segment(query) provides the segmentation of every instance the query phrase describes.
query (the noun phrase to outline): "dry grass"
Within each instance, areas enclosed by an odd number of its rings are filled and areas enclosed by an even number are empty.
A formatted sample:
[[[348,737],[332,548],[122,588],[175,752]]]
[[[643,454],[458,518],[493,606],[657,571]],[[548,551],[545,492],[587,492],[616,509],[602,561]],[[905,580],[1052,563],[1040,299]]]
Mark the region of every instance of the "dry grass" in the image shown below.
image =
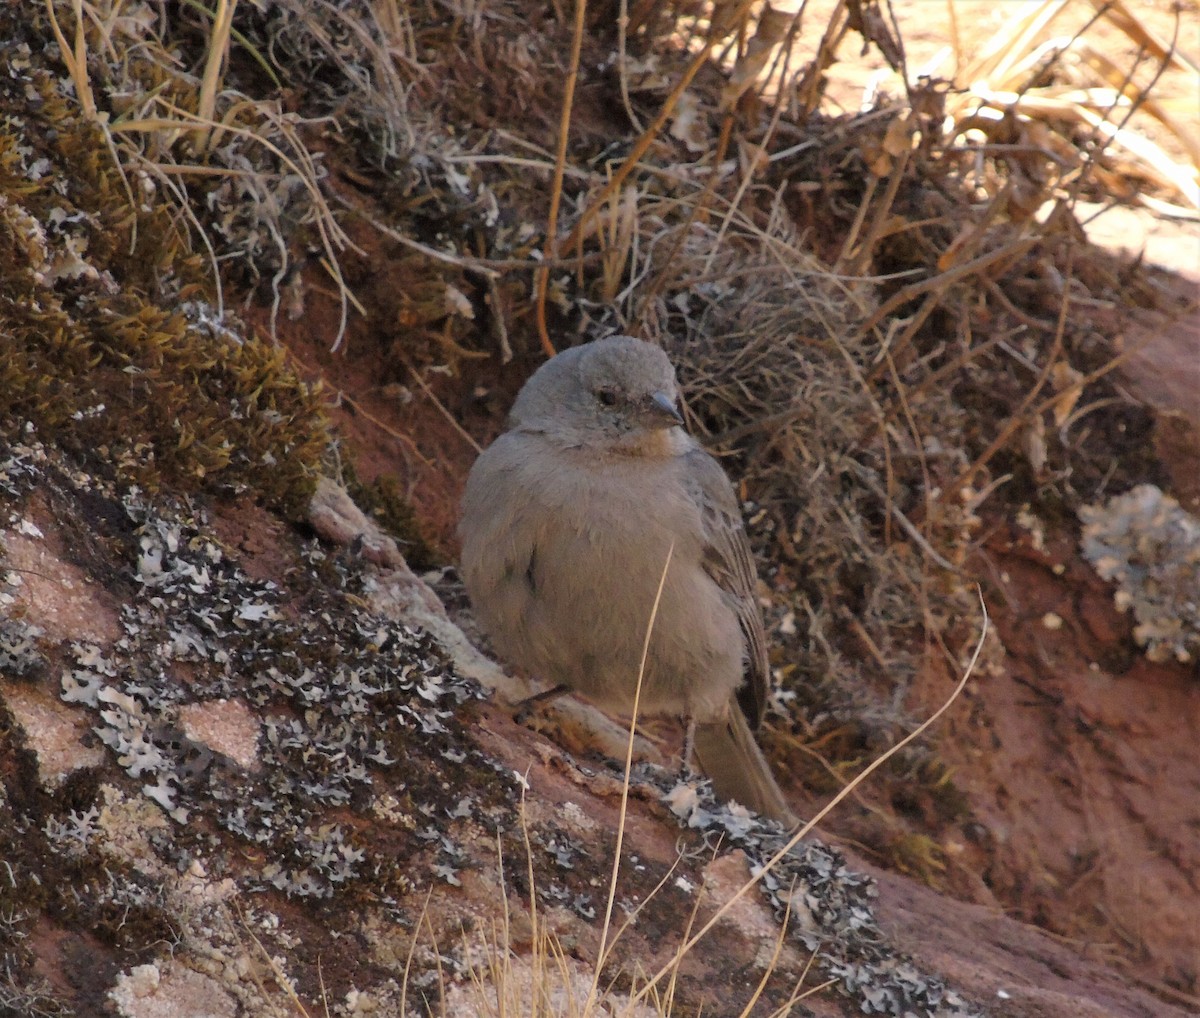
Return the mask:
[[[353,246],[330,207],[322,190],[320,161],[301,137],[302,121],[282,111],[277,100],[254,99],[228,86],[225,80],[237,0],[220,0],[207,33],[200,86],[181,64],[169,38],[155,32],[152,20],[121,0],[71,0],[69,21],[65,4],[44,0],[45,10],[83,114],[99,127],[134,205],[134,185],[160,188],[175,202],[192,235],[210,254],[218,314],[225,315],[220,262],[236,254],[250,279],[271,270],[272,322],[280,309],[284,280],[294,268],[290,235],[301,222],[313,228],[342,301],[341,338],[352,297],[339,269],[341,252]],[[210,207],[226,207],[226,218],[204,213],[204,193],[216,197]],[[99,96],[93,82],[102,81]]]
[[[1029,167],[1033,174],[1044,175],[1050,163],[1061,173],[1061,183],[1067,185],[1076,174],[1089,173],[1110,193],[1126,193],[1134,180],[1172,196],[1166,201],[1135,186],[1135,198],[1162,213],[1191,219],[1200,215],[1200,144],[1192,131],[1152,95],[1155,83],[1171,67],[1191,77],[1195,88],[1200,89],[1200,71],[1177,48],[1183,13],[1177,12],[1174,38],[1164,43],[1121,0],[1091,0],[1095,16],[1073,32],[1045,37],[1065,5],[1061,0],[1024,5],[982,53],[971,60],[954,52],[956,69],[950,79],[956,87],[947,105],[951,143],[970,157],[993,151],[1009,151],[1015,165]],[[1102,20],[1125,36],[1137,55],[1124,67],[1090,38],[1090,30]],[[1188,154],[1190,165],[1174,161],[1162,146],[1136,130],[1130,122],[1139,109]],[[925,73],[938,74],[942,62],[936,62]],[[1091,136],[1091,144],[1081,147],[1080,138]]]

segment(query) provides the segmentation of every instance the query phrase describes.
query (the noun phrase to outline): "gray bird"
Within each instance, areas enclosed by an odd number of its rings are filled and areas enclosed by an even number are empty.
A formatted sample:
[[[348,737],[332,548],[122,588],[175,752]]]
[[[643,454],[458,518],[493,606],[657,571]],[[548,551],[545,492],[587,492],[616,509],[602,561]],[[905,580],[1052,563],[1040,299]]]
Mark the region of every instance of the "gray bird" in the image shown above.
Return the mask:
[[[696,760],[723,801],[731,799],[790,826],[795,820],[752,733],[763,717],[769,679],[763,623],[755,597],[756,575],[737,500],[721,466],[681,428],[675,372],[662,349],[632,337],[616,336],[564,351],[543,364],[522,387],[510,414],[509,429],[478,457],[468,477],[460,526],[463,577],[476,615],[502,657],[538,679],[577,691],[607,710],[628,714],[632,706],[655,596],[670,559],[647,653],[639,710],[688,718]]]

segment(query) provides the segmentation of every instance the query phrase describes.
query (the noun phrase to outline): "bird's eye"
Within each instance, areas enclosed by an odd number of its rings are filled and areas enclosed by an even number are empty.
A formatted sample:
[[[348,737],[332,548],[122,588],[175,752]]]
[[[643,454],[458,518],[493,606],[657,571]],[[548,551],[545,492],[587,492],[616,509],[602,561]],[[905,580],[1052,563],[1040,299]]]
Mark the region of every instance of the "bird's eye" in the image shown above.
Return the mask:
[[[613,390],[605,389],[597,392],[597,397],[602,404],[609,407],[614,406],[617,401],[617,395]]]

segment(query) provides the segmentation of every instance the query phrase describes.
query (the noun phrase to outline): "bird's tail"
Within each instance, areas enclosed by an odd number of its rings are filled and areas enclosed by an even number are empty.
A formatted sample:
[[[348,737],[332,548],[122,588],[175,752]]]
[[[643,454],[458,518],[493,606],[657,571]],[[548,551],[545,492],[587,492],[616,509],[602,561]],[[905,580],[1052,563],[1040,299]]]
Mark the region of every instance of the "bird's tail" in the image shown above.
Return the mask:
[[[712,782],[716,796],[721,801],[735,800],[752,811],[775,820],[789,828],[796,826],[798,819],[789,808],[743,713],[735,702],[731,706],[727,717],[719,721],[696,723],[693,750],[698,766]]]

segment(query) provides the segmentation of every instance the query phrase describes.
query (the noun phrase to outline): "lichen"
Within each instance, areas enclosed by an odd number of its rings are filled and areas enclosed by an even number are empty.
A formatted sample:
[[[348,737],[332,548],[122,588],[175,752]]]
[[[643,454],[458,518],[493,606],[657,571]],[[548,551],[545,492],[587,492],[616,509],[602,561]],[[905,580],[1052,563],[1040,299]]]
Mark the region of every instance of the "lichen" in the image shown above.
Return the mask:
[[[326,819],[325,810],[355,806],[368,809],[374,793],[373,771],[389,771],[413,754],[406,733],[418,733],[430,753],[451,737],[451,708],[476,695],[473,686],[449,672],[442,655],[427,636],[374,617],[348,603],[319,605],[320,594],[310,590],[309,610],[296,619],[281,609],[284,593],[275,584],[253,581],[234,565],[198,519],[181,513],[164,514],[132,493],[122,503],[135,527],[132,567],[141,592],[126,606],[122,620],[126,633],[116,661],[93,646],[74,644],[62,680],[63,699],[89,707],[97,714],[96,733],[128,775],[177,823],[188,824],[194,811],[212,812],[219,826],[268,851],[268,860],[250,883],[302,897],[328,897],[338,887],[369,872],[399,874],[395,860],[369,859],[352,828]],[[189,740],[176,721],[181,702],[239,695],[260,711],[261,766],[250,771]],[[192,674],[186,686],[153,680],[183,666]],[[421,794],[411,777],[406,779],[412,797]],[[314,547],[313,559],[320,565],[324,558]]]
[[[58,689],[66,708],[83,712],[103,754],[51,787],[39,778],[36,750],[14,718],[2,715],[0,750],[8,764],[0,795],[0,858],[9,863],[0,887],[0,915],[12,916],[11,937],[0,928],[0,949],[14,978],[12,994],[36,992],[29,932],[49,914],[66,930],[83,931],[123,966],[151,963],[161,945],[177,945],[194,966],[212,932],[184,902],[177,875],[208,861],[240,896],[277,894],[321,907],[332,899],[390,910],[419,884],[441,885],[476,864],[460,831],[484,823],[510,827],[517,787],[466,740],[461,714],[480,690],[456,674],[428,635],[372,614],[362,607],[358,563],[329,557],[313,542],[301,547],[284,584],[249,578],[208,527],[204,512],[70,467],[60,452],[35,444],[15,447],[0,465],[8,518],[21,521],[34,497],[58,520],[90,514],[89,542],[73,551],[91,574],[117,578],[123,589],[119,639],[110,642],[37,636],[15,614],[3,631],[17,661],[36,648],[39,668],[21,681]],[[240,703],[239,724],[255,728],[258,752],[231,757],[190,735],[183,712],[234,698]],[[447,819],[443,805],[447,782],[473,789]]]
[[[35,679],[45,673],[48,663],[39,646],[39,640],[43,634],[42,630],[22,618],[0,618],[0,675],[24,679]],[[4,607],[2,586],[0,588],[0,610]]]
[[[924,971],[888,942],[876,919],[872,902],[878,892],[873,879],[850,868],[839,849],[806,839],[762,875],[762,886],[780,921],[788,923],[790,934],[806,948],[842,993],[854,1000],[862,1013],[904,1017],[916,1013],[936,1018],[969,1018],[979,1013],[943,980]],[[688,828],[701,832],[712,844],[722,840],[746,853],[757,876],[791,836],[776,824],[753,817],[735,803],[724,807],[715,801],[708,781],[697,786],[678,784],[664,793],[664,801]]]
[[[1118,609],[1132,612],[1135,619],[1134,637],[1151,661],[1191,663],[1200,658],[1200,519],[1184,510],[1177,501],[1153,485],[1141,485],[1098,506],[1083,506],[1078,513],[1084,525],[1081,540],[1083,553],[1102,578],[1116,583],[1114,599]]]

